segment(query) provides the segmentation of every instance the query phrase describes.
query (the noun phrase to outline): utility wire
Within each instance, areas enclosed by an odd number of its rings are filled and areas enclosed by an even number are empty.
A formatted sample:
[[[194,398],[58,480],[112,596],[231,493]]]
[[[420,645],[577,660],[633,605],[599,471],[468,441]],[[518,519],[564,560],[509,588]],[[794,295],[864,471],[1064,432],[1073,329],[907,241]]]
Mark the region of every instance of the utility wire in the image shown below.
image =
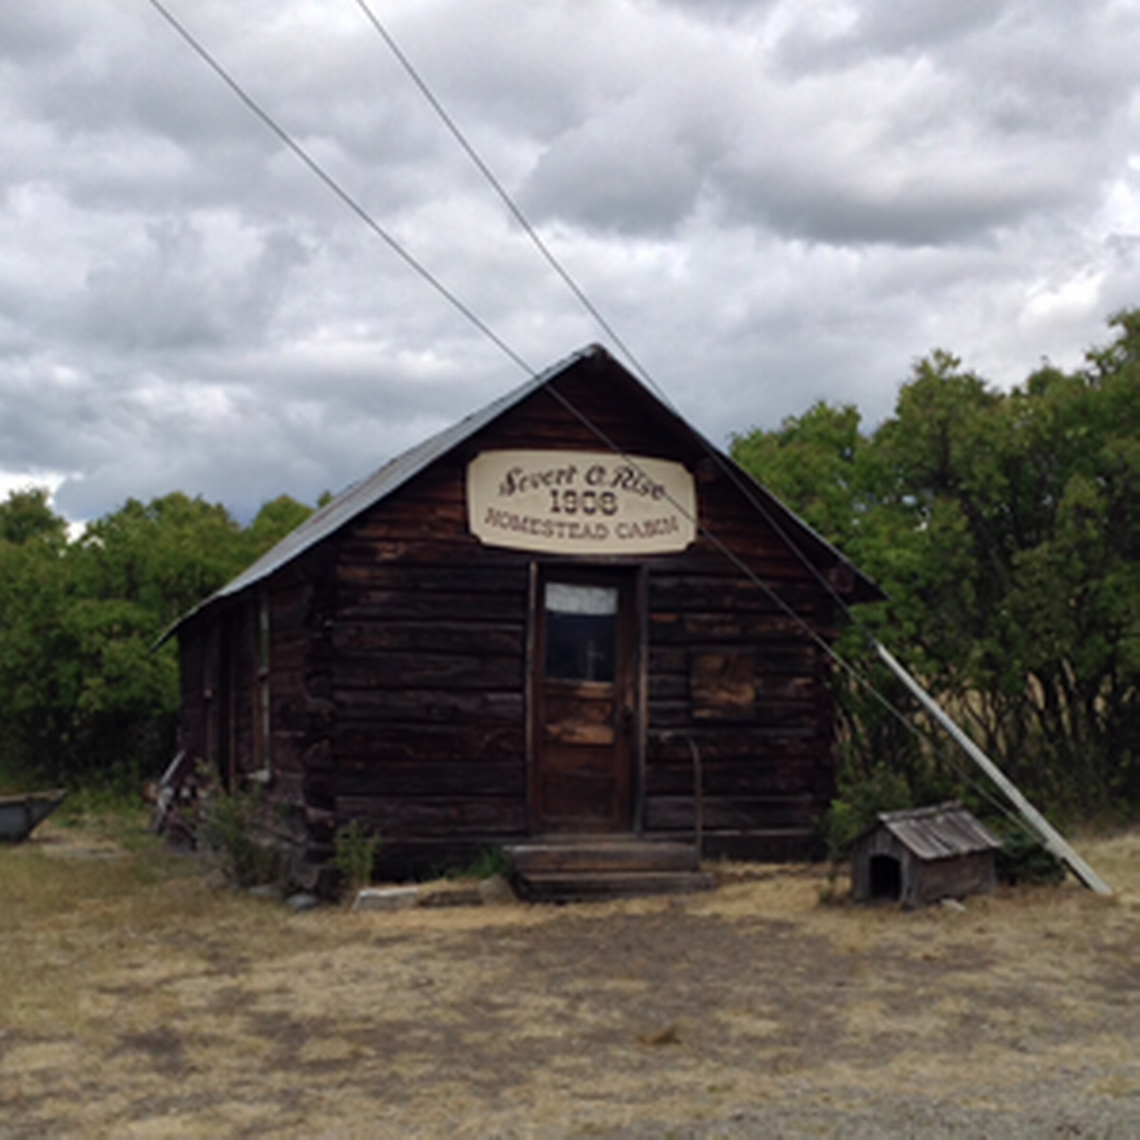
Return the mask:
[[[451,134],[489,184],[549,265],[647,383],[657,388],[648,371],[618,333],[556,257],[495,174],[484,161],[412,63],[365,0],[355,0],[357,5]]]
[[[274,119],[228,72],[198,39],[158,0],[148,0],[152,6],[262,123],[378,237],[402,260],[529,376],[537,375],[535,369],[500,337],[468,306],[449,289],[424,265],[374,219],[371,214]]]
[[[615,329],[555,256],[513,198],[477,151],[426,81],[366,0],[354,1],[458,144],[482,175],[550,266],[571,291],[574,296],[633,365],[638,374],[672,410],[677,411],[668,396]],[[793,551],[870,642],[873,636],[860,625],[832,584],[791,538],[785,530],[717,451],[702,440],[702,446],[754,508]]]

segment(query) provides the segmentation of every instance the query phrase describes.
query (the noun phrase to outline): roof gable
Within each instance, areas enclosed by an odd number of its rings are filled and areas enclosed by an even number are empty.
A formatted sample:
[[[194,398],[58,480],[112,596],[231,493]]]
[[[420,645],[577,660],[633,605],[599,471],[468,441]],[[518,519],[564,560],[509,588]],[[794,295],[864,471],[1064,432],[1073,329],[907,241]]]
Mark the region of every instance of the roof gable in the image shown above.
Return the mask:
[[[183,623],[217,603],[237,595],[267,579],[332,536],[420,474],[424,470],[542,389],[549,389],[573,412],[554,387],[555,382],[578,368],[591,365],[602,370],[607,384],[625,384],[668,429],[723,464],[744,493],[765,513],[774,517],[777,527],[788,541],[801,547],[813,562],[842,566],[855,577],[854,600],[869,600],[881,597],[881,591],[829,543],[640,382],[600,346],[592,345],[565,359],[482,408],[389,461],[369,477],[349,487],[294,530],[261,557],[180,620],[166,636],[175,632]],[[601,445],[612,446],[602,433],[595,429]]]

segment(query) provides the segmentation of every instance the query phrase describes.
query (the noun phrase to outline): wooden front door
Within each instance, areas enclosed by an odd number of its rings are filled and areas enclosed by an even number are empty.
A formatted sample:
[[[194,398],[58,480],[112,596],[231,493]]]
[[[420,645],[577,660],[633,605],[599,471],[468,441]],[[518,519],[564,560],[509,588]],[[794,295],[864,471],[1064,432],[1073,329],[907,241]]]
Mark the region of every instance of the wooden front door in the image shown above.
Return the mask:
[[[532,828],[536,834],[621,832],[632,829],[631,803],[637,722],[636,617],[632,576],[608,571],[569,571],[550,568],[539,575],[534,609],[536,630],[532,683],[533,717],[532,762]]]

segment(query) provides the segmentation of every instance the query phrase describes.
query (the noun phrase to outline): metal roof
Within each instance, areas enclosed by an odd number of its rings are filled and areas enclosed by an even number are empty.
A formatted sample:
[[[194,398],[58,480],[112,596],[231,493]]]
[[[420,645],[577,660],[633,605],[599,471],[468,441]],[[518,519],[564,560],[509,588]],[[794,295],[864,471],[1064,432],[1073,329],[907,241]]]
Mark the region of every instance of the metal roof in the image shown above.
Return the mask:
[[[943,804],[910,810],[881,813],[877,816],[878,823],[864,835],[882,826],[921,860],[934,860],[1001,848],[1001,842],[959,802],[953,801]]]
[[[719,457],[808,541],[825,560],[851,567],[863,597],[881,598],[881,591],[814,529],[788,509],[765,488],[708,441],[679,414],[654,395],[598,345],[591,345],[558,363],[482,408],[389,461],[367,479],[351,486],[310,517],[236,577],[181,618],[159,641],[165,641],[194,616],[266,579],[404,485],[438,459],[534,393],[585,360],[608,361],[700,447]]]

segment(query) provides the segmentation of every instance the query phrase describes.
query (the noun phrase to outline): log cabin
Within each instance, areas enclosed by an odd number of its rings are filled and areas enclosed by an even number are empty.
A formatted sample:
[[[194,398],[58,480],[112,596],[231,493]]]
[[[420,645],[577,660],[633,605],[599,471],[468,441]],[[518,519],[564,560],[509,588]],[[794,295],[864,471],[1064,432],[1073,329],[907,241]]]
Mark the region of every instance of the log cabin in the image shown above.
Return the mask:
[[[573,868],[614,861],[643,885],[678,886],[676,852],[783,860],[808,856],[835,787],[834,719],[826,648],[836,634],[837,605],[880,599],[876,585],[601,348],[593,345],[392,461],[324,507],[175,626],[181,662],[180,771],[215,770],[228,789],[264,788],[267,832],[287,855],[290,881],[310,887],[326,880],[337,829],[358,820],[382,839],[376,871],[398,876],[460,863],[491,847],[511,850],[518,870],[556,895]]]

